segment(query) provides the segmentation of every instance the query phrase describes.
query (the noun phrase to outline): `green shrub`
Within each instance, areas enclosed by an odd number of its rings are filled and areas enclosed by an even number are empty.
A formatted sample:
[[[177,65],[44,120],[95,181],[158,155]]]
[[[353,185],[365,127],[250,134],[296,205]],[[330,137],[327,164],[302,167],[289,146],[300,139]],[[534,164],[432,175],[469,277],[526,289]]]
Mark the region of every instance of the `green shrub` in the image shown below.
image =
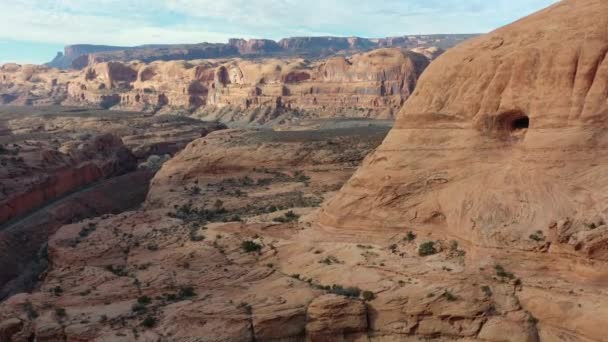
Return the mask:
[[[410,242],[416,239],[416,233],[415,235],[412,231],[408,232],[405,238],[406,241]]]
[[[157,320],[155,317],[151,316],[147,316],[142,322],[141,325],[148,328],[151,328],[155,326],[157,322]]]
[[[485,295],[489,297],[492,296],[492,292],[490,287],[486,285],[482,286],[481,285],[481,290],[483,291]]]
[[[120,277],[129,275],[128,274],[128,273],[125,267],[125,266],[120,265],[116,266],[112,265],[108,265],[104,268],[115,275]]]
[[[286,223],[296,221],[298,220],[300,216],[296,214],[292,211],[290,210],[281,217],[274,218],[273,221],[282,223]]]
[[[151,298],[147,296],[140,296],[137,300],[138,303],[145,305],[147,305],[151,303]]]
[[[502,278],[514,279],[515,278],[514,274],[506,271],[503,266],[497,264],[497,265],[494,266],[496,273],[496,275]]]
[[[138,302],[132,305],[132,312],[137,313],[142,313],[147,311],[147,305]]]
[[[259,244],[255,242],[250,240],[245,240],[247,241],[243,241],[241,245],[242,248],[246,253],[259,252],[262,250],[262,246]]]
[[[418,252],[420,256],[427,256],[432,255],[437,253],[437,249],[435,247],[435,243],[431,241],[420,244]]]
[[[63,308],[55,308],[55,313],[57,316],[58,317],[62,318],[67,316],[66,310]]]
[[[372,292],[367,290],[362,292],[362,296],[363,300],[367,301],[371,301],[375,299],[375,294]]]
[[[361,295],[361,290],[357,287],[342,287],[344,286],[334,284],[329,291],[331,293],[347,297],[353,298],[357,298]]]
[[[444,297],[449,301],[455,301],[459,298],[450,292],[446,290],[443,294],[443,298]]]
[[[193,287],[188,286],[188,287],[181,287],[178,293],[178,298],[183,299],[191,298],[196,296],[196,294],[193,288]]]

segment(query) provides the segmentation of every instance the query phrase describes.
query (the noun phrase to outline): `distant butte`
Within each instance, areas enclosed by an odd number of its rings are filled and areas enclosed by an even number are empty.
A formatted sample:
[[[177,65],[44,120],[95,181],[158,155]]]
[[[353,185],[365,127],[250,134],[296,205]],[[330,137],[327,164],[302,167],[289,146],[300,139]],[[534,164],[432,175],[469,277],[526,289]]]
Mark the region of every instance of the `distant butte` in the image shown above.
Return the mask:
[[[255,56],[276,57],[290,57],[319,58],[342,54],[350,54],[364,52],[379,48],[391,47],[404,48],[420,48],[437,47],[441,49],[447,49],[467,39],[478,36],[474,34],[441,34],[437,35],[417,35],[369,39],[357,37],[296,37],[282,39],[278,42],[266,39],[230,39],[228,43],[170,44],[146,45],[131,47],[126,47],[82,44],[66,46],[63,53],[59,52],[55,58],[45,65],[62,69],[81,69],[93,63],[109,61],[126,61],[137,60],[148,63],[159,60],[163,61]]]

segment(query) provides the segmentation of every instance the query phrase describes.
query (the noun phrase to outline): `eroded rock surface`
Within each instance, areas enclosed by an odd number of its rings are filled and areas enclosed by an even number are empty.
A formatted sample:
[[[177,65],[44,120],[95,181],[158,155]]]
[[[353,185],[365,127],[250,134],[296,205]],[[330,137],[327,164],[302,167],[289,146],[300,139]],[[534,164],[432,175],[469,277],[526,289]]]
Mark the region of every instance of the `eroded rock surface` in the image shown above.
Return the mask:
[[[594,304],[603,301],[608,272],[606,216],[606,137],[604,133],[608,116],[608,34],[608,3],[594,0],[562,1],[547,9],[487,35],[467,42],[439,57],[423,75],[414,94],[398,116],[395,127],[381,146],[373,153],[340,193],[325,206],[320,221],[328,231],[354,239],[412,232],[430,241],[455,241],[466,249],[466,261],[460,275],[467,278],[463,283],[475,282],[491,268],[500,277],[520,277],[524,289],[515,293],[524,309],[537,318],[540,340],[602,340],[608,331],[601,323],[608,313]],[[498,329],[511,330],[510,315],[499,320],[491,319],[482,328],[479,337],[487,338]],[[526,329],[511,336],[529,336]]]
[[[194,112],[194,116],[209,120],[218,119],[227,122],[262,123],[281,120],[281,114],[289,113],[293,116],[310,118],[347,117],[369,117],[390,119],[414,90],[418,78],[429,63],[429,59],[423,55],[398,49],[381,49],[348,57],[337,57],[316,61],[298,58],[286,59],[218,59],[145,63],[112,61],[93,64],[81,71],[61,72],[43,67],[7,65],[0,71],[0,91],[4,94],[2,102],[12,104],[36,104],[45,98],[52,103],[154,112],[160,111],[171,112],[176,110],[189,113]],[[58,72],[62,77],[51,77]]]

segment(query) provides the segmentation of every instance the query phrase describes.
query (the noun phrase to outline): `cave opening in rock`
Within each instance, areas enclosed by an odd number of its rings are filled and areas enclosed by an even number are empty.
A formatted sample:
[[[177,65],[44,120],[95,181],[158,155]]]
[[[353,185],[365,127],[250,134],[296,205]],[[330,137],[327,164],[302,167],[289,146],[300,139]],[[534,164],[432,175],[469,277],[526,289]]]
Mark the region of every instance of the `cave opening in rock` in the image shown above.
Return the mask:
[[[511,131],[515,131],[519,130],[526,129],[529,127],[529,117],[525,116],[523,116],[513,120],[511,123]]]

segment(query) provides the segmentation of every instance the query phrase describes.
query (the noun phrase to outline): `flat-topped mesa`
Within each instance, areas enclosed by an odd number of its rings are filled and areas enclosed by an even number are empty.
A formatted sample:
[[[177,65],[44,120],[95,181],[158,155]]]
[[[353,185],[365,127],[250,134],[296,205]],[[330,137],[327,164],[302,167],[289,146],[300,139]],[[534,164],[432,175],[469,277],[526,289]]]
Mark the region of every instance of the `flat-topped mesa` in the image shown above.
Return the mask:
[[[263,108],[321,111],[337,115],[341,111],[353,108],[353,115],[357,115],[356,109],[368,110],[358,113],[362,116],[370,115],[369,111],[373,111],[372,116],[392,117],[392,113],[400,107],[413,91],[418,77],[430,62],[422,55],[397,49],[381,49],[348,57],[336,57],[316,62],[300,59],[279,59],[245,60],[241,59],[156,62],[148,64],[137,62],[126,63],[114,62],[99,63],[85,69],[75,81],[69,83],[68,88],[71,104],[95,104],[107,107],[117,107],[141,110],[157,110],[163,107],[188,109],[192,110],[207,106],[220,108],[229,107],[243,110]]]
[[[320,222],[345,233],[383,234],[390,230],[413,229],[461,239],[479,247],[518,248],[534,251],[540,244],[529,236],[539,233],[556,235],[550,250],[608,260],[608,228],[606,224],[608,177],[608,137],[606,130],[608,115],[608,2],[594,0],[568,0],[450,50],[436,60],[421,77],[416,90],[399,114],[394,128],[379,149],[367,158],[364,164],[337,196],[325,208]]]

